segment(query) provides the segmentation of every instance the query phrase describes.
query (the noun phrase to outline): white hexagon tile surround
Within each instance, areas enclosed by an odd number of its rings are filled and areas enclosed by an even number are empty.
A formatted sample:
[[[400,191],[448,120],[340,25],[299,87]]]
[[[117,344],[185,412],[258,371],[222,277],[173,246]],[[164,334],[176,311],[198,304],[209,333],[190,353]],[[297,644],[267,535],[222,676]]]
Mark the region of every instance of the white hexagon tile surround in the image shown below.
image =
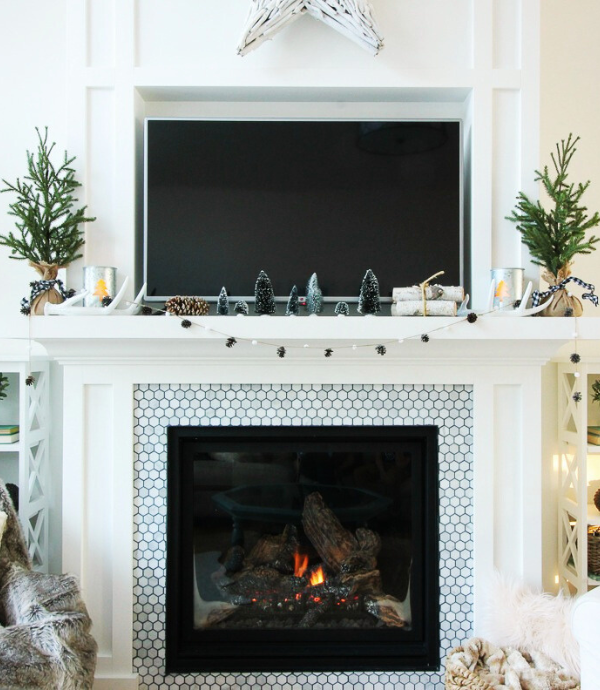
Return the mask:
[[[443,690],[443,672],[245,673],[164,674],[166,467],[167,427],[171,425],[201,426],[314,425],[390,425],[407,426],[436,425],[439,429],[440,585],[440,658],[472,635],[473,584],[472,483],[472,387],[464,385],[413,385],[187,384],[144,384],[136,387],[134,393],[135,440],[134,483],[134,671],[139,673],[139,690],[160,690],[167,688],[218,690],[251,690],[258,687],[268,687],[273,690],[309,690],[316,687],[326,690],[395,690],[400,687],[410,690]]]

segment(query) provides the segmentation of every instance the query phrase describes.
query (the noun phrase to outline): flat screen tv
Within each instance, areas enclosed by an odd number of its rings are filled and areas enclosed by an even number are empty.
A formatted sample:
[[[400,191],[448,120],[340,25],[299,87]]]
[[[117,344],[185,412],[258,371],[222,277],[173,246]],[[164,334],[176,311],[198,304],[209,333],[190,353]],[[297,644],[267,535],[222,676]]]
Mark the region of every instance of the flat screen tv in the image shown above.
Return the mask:
[[[356,301],[366,269],[372,269],[379,281],[381,297],[390,298],[393,287],[415,284],[444,269],[444,284],[465,284],[462,215],[462,150],[460,121],[393,121],[147,119],[145,125],[145,155],[143,273],[149,299],[160,302],[174,295],[198,295],[214,301],[224,286],[231,299],[252,299],[257,275],[263,269],[271,279],[278,301],[286,301],[294,284],[303,296],[307,281],[315,271],[326,301]]]

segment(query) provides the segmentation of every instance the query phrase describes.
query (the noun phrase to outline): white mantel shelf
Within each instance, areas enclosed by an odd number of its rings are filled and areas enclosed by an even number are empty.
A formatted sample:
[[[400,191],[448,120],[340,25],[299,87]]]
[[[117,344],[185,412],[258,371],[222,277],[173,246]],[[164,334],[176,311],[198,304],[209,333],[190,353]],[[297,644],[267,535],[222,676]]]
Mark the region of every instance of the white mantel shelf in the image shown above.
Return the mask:
[[[420,317],[301,316],[297,317],[271,316],[227,316],[189,317],[195,326],[184,330],[178,318],[162,316],[124,316],[120,317],[50,316],[31,318],[31,337],[45,347],[50,356],[60,361],[82,361],[93,362],[138,359],[162,361],[188,359],[251,360],[278,359],[274,349],[281,345],[287,348],[287,359],[323,359],[323,349],[328,346],[335,351],[327,364],[339,359],[375,359],[382,362],[424,360],[469,363],[543,363],[560,355],[562,347],[572,342],[576,326],[582,349],[597,351],[600,343],[600,319],[590,317],[572,318],[520,318],[481,316],[473,325],[460,318]],[[378,357],[373,347],[380,343],[387,345],[387,357]],[[225,335],[239,340],[233,348],[225,348]],[[430,333],[430,342],[419,341],[422,333]],[[259,341],[258,345],[252,346],[251,340]]]

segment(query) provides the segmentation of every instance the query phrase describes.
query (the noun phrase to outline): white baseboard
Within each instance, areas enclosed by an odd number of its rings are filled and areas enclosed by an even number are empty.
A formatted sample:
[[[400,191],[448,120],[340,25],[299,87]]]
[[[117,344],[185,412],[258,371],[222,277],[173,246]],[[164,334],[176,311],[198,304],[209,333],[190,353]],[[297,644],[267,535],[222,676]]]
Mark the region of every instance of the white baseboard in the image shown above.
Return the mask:
[[[93,690],[138,690],[138,677],[136,673],[135,675],[108,677],[96,677],[94,681]]]

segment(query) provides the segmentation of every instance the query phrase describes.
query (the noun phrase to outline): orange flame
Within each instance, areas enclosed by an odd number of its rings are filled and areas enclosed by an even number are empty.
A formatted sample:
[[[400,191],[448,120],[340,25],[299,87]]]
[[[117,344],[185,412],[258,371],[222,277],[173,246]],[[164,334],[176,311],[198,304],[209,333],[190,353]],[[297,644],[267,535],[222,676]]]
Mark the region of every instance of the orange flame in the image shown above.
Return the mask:
[[[320,566],[311,573],[310,580],[310,584],[313,586],[321,584],[325,582],[325,576],[323,570],[321,566]]]
[[[302,577],[307,569],[309,560],[307,555],[301,554],[297,551],[294,555],[294,575],[297,577]]]

